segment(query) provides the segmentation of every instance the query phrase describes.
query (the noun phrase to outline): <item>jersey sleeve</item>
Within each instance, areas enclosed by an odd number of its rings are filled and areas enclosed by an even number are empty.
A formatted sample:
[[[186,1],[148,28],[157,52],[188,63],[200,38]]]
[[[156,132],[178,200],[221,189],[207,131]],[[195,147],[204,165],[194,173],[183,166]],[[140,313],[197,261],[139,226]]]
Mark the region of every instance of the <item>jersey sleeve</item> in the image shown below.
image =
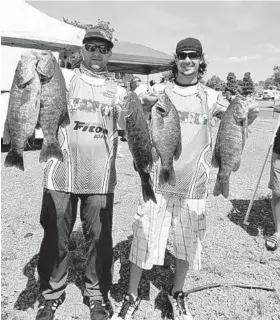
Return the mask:
[[[74,71],[69,69],[61,68],[62,73],[64,77],[67,91],[69,91],[70,85],[72,79],[75,74],[75,72]]]
[[[209,109],[212,113],[212,116],[215,117],[221,118],[222,115],[228,107],[229,103],[223,96],[221,92],[218,92],[214,90],[210,90],[212,91],[209,91],[209,104],[208,102]]]
[[[122,110],[124,103],[125,98],[127,95],[127,90],[122,87],[118,86],[117,88],[115,104],[115,110],[118,121],[118,125],[121,129],[125,129],[125,123],[124,114]]]

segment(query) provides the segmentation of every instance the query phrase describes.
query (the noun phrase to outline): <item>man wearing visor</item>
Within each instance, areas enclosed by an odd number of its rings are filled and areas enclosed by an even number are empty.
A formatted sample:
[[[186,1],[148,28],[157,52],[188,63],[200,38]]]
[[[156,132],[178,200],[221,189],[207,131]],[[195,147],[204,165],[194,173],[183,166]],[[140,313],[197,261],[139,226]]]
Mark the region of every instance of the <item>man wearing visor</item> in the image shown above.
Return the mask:
[[[177,45],[174,57],[173,76],[173,81],[167,82],[165,88],[157,94],[144,96],[143,99],[145,112],[149,112],[158,99],[163,103],[167,97],[179,113],[181,125],[182,151],[179,159],[173,163],[176,177],[176,186],[171,186],[166,183],[159,185],[160,160],[154,165],[154,182],[157,204],[151,201],[144,203],[141,198],[138,208],[138,214],[135,215],[133,225],[133,237],[130,254],[131,267],[128,292],[124,297],[121,308],[116,316],[120,319],[130,319],[140,304],[141,298],[138,288],[143,269],[150,269],[155,265],[163,265],[168,237],[170,232],[175,260],[175,272],[172,287],[167,288],[170,313],[174,320],[189,320],[193,319],[183,292],[187,271],[192,268],[198,271],[201,267],[201,257],[202,245],[206,231],[206,200],[208,193],[209,170],[211,159],[211,120],[213,116],[220,117],[227,108],[228,102],[222,98],[222,94],[211,89],[202,84],[200,80],[206,72],[207,65],[205,61],[202,46],[199,40],[192,38],[187,38],[180,41]],[[258,111],[255,104],[249,108],[249,125],[256,118]]]
[[[78,201],[80,201],[80,217],[83,231],[86,242],[86,251],[84,302],[90,308],[90,319],[99,320],[107,320],[110,314],[107,294],[111,286],[113,257],[112,242],[112,228],[114,193],[116,182],[116,175],[115,162],[118,144],[117,123],[121,128],[125,127],[121,107],[126,90],[107,79],[107,64],[112,54],[113,42],[113,36],[111,30],[101,22],[87,31],[83,40],[82,53],[83,59],[79,68],[75,69],[67,86],[69,91],[68,106],[70,121],[69,127],[59,129],[59,139],[63,154],[63,162],[56,159],[51,159],[47,162],[44,173],[44,189],[40,222],[45,231],[39,254],[38,271],[41,290],[44,300],[37,313],[36,320],[53,320],[56,309],[64,302],[68,271],[68,243],[76,220]]]

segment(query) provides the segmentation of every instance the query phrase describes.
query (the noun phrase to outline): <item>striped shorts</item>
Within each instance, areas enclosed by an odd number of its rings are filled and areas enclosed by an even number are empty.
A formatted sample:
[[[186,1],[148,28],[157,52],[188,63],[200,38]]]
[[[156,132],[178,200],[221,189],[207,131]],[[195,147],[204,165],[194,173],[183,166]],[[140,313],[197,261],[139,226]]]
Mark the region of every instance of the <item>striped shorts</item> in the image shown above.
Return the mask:
[[[155,265],[164,265],[165,251],[168,239],[174,249],[173,255],[178,259],[188,261],[191,268],[198,271],[201,267],[201,257],[202,243],[205,237],[206,229],[206,199],[188,199],[176,196],[156,194],[157,204],[151,201],[139,204],[137,213],[134,217],[133,227],[133,237],[129,260],[143,269],[150,269]]]

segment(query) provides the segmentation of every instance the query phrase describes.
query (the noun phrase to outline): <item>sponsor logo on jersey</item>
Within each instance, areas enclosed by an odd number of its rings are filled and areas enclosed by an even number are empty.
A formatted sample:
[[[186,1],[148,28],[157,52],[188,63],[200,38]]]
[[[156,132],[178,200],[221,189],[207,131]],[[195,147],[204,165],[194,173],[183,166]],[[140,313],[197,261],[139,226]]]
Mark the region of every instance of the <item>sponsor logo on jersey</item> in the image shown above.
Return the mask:
[[[103,138],[104,136],[104,135],[108,134],[108,131],[97,124],[93,123],[77,121],[74,121],[75,125],[74,124],[73,130],[77,131],[86,132],[90,132],[94,134],[94,138]]]
[[[72,98],[74,99],[70,99],[69,109],[70,113],[76,110],[90,112],[96,112],[100,107],[101,113],[104,116],[112,117],[113,115],[113,106],[96,101],[90,100],[91,99],[86,99]]]
[[[197,125],[202,124],[206,124],[207,122],[207,118],[206,114],[197,113],[193,112],[186,112],[178,111],[179,116],[182,123],[197,124]]]

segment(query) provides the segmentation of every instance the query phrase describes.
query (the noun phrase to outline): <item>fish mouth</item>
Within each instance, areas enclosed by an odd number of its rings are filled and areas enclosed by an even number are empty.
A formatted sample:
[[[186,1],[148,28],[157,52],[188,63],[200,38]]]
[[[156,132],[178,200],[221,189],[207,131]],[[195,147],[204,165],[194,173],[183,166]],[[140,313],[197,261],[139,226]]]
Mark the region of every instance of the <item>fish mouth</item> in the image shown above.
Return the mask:
[[[164,117],[165,116],[168,114],[167,110],[166,110],[163,108],[158,106],[157,108],[156,106],[156,109],[157,113],[158,113],[162,116]]]
[[[244,126],[246,124],[247,118],[245,117],[241,117],[243,118],[238,118],[237,120],[238,124],[241,124],[239,125]]]
[[[23,89],[25,89],[30,83],[31,85],[31,83],[33,79],[34,78],[30,79],[29,81],[23,83],[19,83],[17,84],[18,88],[22,90]]]
[[[41,75],[40,78],[42,84],[45,84],[49,82],[51,78],[47,77],[43,75]]]

